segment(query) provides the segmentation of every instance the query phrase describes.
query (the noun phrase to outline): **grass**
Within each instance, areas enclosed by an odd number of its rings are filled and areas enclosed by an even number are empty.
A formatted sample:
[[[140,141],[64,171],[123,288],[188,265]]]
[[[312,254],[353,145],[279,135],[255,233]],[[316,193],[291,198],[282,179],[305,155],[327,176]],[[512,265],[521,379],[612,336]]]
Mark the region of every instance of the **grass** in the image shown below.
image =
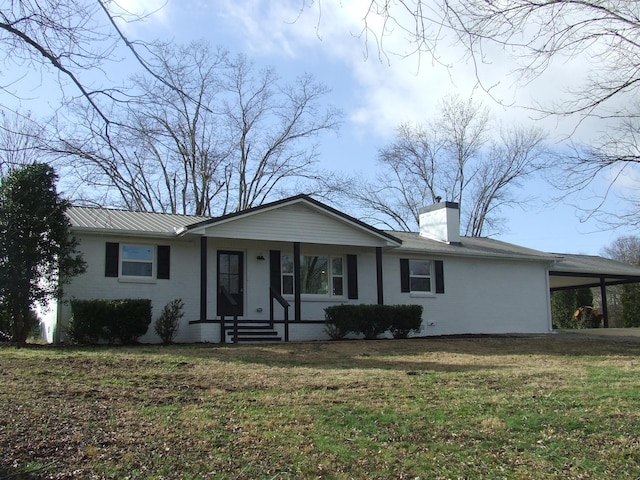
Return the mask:
[[[549,336],[541,337],[430,339],[226,346],[215,345],[66,348],[54,347],[0,348],[0,479],[81,478],[182,479],[405,478],[441,479],[476,478],[595,478],[640,478],[640,343],[615,340]]]

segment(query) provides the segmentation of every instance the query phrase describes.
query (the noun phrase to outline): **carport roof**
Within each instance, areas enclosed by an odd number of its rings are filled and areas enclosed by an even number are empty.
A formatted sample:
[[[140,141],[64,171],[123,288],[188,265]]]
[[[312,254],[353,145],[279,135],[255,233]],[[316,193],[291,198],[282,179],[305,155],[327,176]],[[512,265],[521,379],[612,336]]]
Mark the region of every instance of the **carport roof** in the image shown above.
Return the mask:
[[[549,273],[551,290],[558,290],[585,287],[598,287],[602,285],[616,285],[630,283],[640,283],[640,267],[597,256],[569,254],[557,254],[562,258],[553,264]]]

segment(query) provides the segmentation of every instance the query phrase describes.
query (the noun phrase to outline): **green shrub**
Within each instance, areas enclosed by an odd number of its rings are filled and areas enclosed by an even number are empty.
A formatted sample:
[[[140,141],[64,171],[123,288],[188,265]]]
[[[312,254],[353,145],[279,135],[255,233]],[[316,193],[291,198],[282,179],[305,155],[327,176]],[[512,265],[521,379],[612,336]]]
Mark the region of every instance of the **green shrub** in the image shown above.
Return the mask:
[[[151,300],[145,299],[123,299],[123,300],[113,300],[114,313],[109,324],[109,329],[112,338],[119,340],[122,344],[132,344],[137,342],[138,338],[146,333],[152,320]]]
[[[336,305],[325,308],[326,331],[333,340],[345,338],[349,333],[361,334],[367,339],[373,339],[390,330],[394,338],[405,338],[412,332],[420,331],[422,320],[422,305],[370,305],[362,304],[360,305]]]
[[[390,330],[394,338],[406,338],[413,332],[417,333],[421,330],[423,307],[420,305],[395,305],[390,312],[391,320]]]
[[[107,335],[107,325],[109,312],[104,301],[96,300],[70,300],[72,314],[71,319],[67,328],[67,334],[71,342],[81,344],[93,344],[105,339]]]
[[[380,335],[387,331],[391,327],[389,312],[392,307],[385,305],[375,305],[361,305],[362,309],[362,313],[359,318],[358,326],[358,331],[364,335],[365,339],[376,339]]]
[[[118,341],[124,344],[134,343],[141,336],[146,333],[151,322],[151,301],[147,299],[123,299],[119,300],[71,300],[72,316],[67,333],[72,342],[83,344],[99,343],[104,341],[111,343]]]
[[[355,326],[357,322],[357,318],[360,314],[356,305],[336,305],[325,308],[326,331],[332,340],[339,340],[344,338],[350,333],[359,333]]]
[[[181,299],[175,299],[164,306],[160,315],[155,324],[155,330],[163,342],[166,344],[172,343],[174,338],[178,331],[180,321],[184,315],[183,309],[185,305]]]

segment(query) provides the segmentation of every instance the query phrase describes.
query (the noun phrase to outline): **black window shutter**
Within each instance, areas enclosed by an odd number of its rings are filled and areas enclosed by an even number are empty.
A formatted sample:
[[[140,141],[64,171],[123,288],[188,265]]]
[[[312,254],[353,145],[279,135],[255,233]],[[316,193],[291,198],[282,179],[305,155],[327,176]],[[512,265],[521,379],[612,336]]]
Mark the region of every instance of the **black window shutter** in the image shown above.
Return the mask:
[[[106,245],[105,268],[105,277],[118,277],[119,265],[119,243],[107,242]]]
[[[347,281],[348,299],[358,299],[358,290],[357,267],[357,255],[350,254],[346,256],[347,264]]]
[[[281,293],[281,252],[278,250],[270,250],[270,287],[274,289],[276,292]]]
[[[444,282],[444,278],[443,261],[435,261],[435,279],[436,293],[441,294],[445,293]]]
[[[157,275],[156,275],[158,279],[170,279],[170,246],[160,245],[157,248]]]
[[[410,280],[409,275],[410,277],[409,266],[409,259],[400,259],[400,265],[401,287],[401,292],[410,292]]]

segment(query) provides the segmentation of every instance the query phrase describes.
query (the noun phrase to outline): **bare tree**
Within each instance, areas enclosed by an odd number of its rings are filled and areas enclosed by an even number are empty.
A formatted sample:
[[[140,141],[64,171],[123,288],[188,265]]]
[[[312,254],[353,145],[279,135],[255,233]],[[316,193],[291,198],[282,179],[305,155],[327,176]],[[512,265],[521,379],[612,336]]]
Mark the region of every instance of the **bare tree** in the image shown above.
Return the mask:
[[[640,123],[637,115],[620,119],[619,123],[611,127],[599,137],[593,138],[589,144],[573,144],[558,155],[557,162],[566,175],[550,179],[552,184],[568,195],[588,190],[592,191],[592,201],[585,205],[579,204],[575,206],[584,213],[585,218],[595,217],[605,226],[613,228],[621,226],[640,225],[640,198],[637,194],[636,180],[640,163]],[[614,211],[606,208],[606,200],[612,197],[617,197]],[[627,184],[627,188],[616,189],[615,186]],[[634,184],[636,188],[628,188],[630,184]]]
[[[528,199],[514,196],[514,188],[521,186],[522,182],[536,172],[545,167],[545,160],[547,152],[544,142],[545,136],[541,130],[534,128],[525,128],[517,126],[501,133],[499,140],[493,141],[484,160],[480,162],[469,186],[468,207],[469,212],[465,229],[468,236],[482,236],[484,232],[491,231],[496,232],[500,230],[502,219],[498,217],[500,209],[504,207],[511,207],[524,204]]]
[[[227,197],[229,202],[224,211],[237,211],[261,204],[276,192],[281,196],[284,192],[277,192],[288,180],[322,180],[322,174],[315,169],[317,158],[316,146],[313,142],[321,133],[338,129],[342,113],[331,107],[324,109],[320,108],[320,102],[329,92],[327,87],[319,83],[309,74],[297,78],[293,84],[283,84],[272,68],[258,72],[245,56],[237,56],[228,72],[226,85],[230,96],[225,103],[224,120],[229,129],[227,135],[233,145],[233,175],[228,183]]]
[[[590,186],[595,179],[608,183],[610,189],[598,191],[601,200],[585,210],[587,216],[597,214],[615,224],[632,222],[640,224],[640,201],[637,197],[625,200],[632,206],[622,214],[604,211],[603,205],[620,178],[620,171],[634,169],[638,159],[637,125],[640,109],[635,99],[640,91],[640,2],[615,0],[510,0],[498,1],[476,0],[370,0],[362,10],[363,24],[362,35],[368,45],[374,44],[382,56],[407,55],[406,50],[399,53],[390,50],[389,37],[402,38],[414,47],[408,55],[429,55],[431,60],[449,66],[452,59],[442,57],[445,48],[453,44],[463,47],[463,60],[470,60],[474,67],[478,84],[492,96],[495,83],[486,75],[496,61],[509,58],[513,67],[511,73],[519,87],[549,72],[551,64],[578,59],[587,69],[586,75],[574,77],[566,88],[558,88],[555,99],[547,103],[535,98],[526,106],[544,115],[570,116],[576,120],[576,128],[587,118],[596,119],[607,133],[602,137],[576,142],[574,154],[564,152],[557,165],[564,170],[555,185],[562,187],[564,194],[571,194]],[[320,22],[321,2],[304,3],[307,8],[317,7]]]
[[[0,178],[4,178],[14,169],[38,162],[42,163],[47,154],[43,146],[43,131],[41,126],[32,118],[30,113],[4,112],[0,112]]]
[[[21,76],[35,71],[41,74],[50,71],[66,95],[68,81],[78,96],[86,101],[107,127],[113,121],[108,117],[106,107],[100,104],[101,99],[108,101],[128,101],[128,95],[125,90],[111,84],[104,86],[95,81],[97,76],[104,73],[106,62],[121,62],[123,55],[122,46],[144,71],[169,87],[171,87],[142,54],[151,46],[143,42],[129,40],[119,25],[119,21],[130,22],[142,19],[148,12],[138,15],[127,11],[111,0],[6,0],[0,9],[0,60],[9,72],[18,69],[17,77],[0,85],[0,90],[11,96],[19,96],[25,93],[20,91]]]
[[[419,221],[419,209],[442,198],[460,203],[461,223],[466,235],[479,236],[500,230],[499,210],[504,207],[522,204],[526,199],[515,196],[512,188],[544,166],[544,134],[536,129],[513,128],[502,133],[499,139],[490,141],[487,134],[490,124],[488,110],[471,100],[463,101],[457,97],[449,97],[442,101],[440,118],[424,126],[400,125],[393,144],[380,150],[378,161],[382,169],[373,181],[363,183],[350,194],[371,220],[391,228],[408,231],[415,230]]]
[[[490,65],[495,59],[492,55],[508,56],[518,60],[513,71],[526,81],[545,72],[554,59],[562,60],[582,55],[589,61],[592,68],[591,74],[572,91],[573,95],[561,105],[556,105],[552,112],[564,114],[580,113],[587,114],[620,94],[633,93],[640,87],[640,73],[637,67],[640,62],[640,4],[636,1],[602,0],[509,0],[501,1],[463,0],[412,1],[400,0],[370,0],[363,10],[363,36],[367,42],[372,38],[381,55],[395,53],[388,50],[386,39],[393,35],[400,35],[415,47],[412,53],[429,55],[439,61],[442,47],[454,42],[465,47],[466,53],[475,65],[480,85],[486,85],[481,73],[483,64]],[[321,2],[308,4],[321,7]]]
[[[313,142],[321,133],[337,129],[341,114],[333,109],[321,109],[320,104],[327,92],[326,88],[307,75],[292,85],[282,83],[273,70],[258,71],[244,56],[232,57],[223,50],[212,50],[206,43],[196,42],[182,47],[160,47],[154,50],[154,69],[162,74],[164,82],[148,77],[135,77],[131,100],[110,116],[117,119],[108,133],[101,130],[95,114],[85,109],[74,133],[61,135],[57,153],[74,157],[73,173],[78,180],[95,192],[112,192],[109,203],[121,204],[129,209],[203,215],[223,214],[250,207],[282,195],[294,181],[307,180],[324,180],[325,176],[316,170],[316,154]]]

